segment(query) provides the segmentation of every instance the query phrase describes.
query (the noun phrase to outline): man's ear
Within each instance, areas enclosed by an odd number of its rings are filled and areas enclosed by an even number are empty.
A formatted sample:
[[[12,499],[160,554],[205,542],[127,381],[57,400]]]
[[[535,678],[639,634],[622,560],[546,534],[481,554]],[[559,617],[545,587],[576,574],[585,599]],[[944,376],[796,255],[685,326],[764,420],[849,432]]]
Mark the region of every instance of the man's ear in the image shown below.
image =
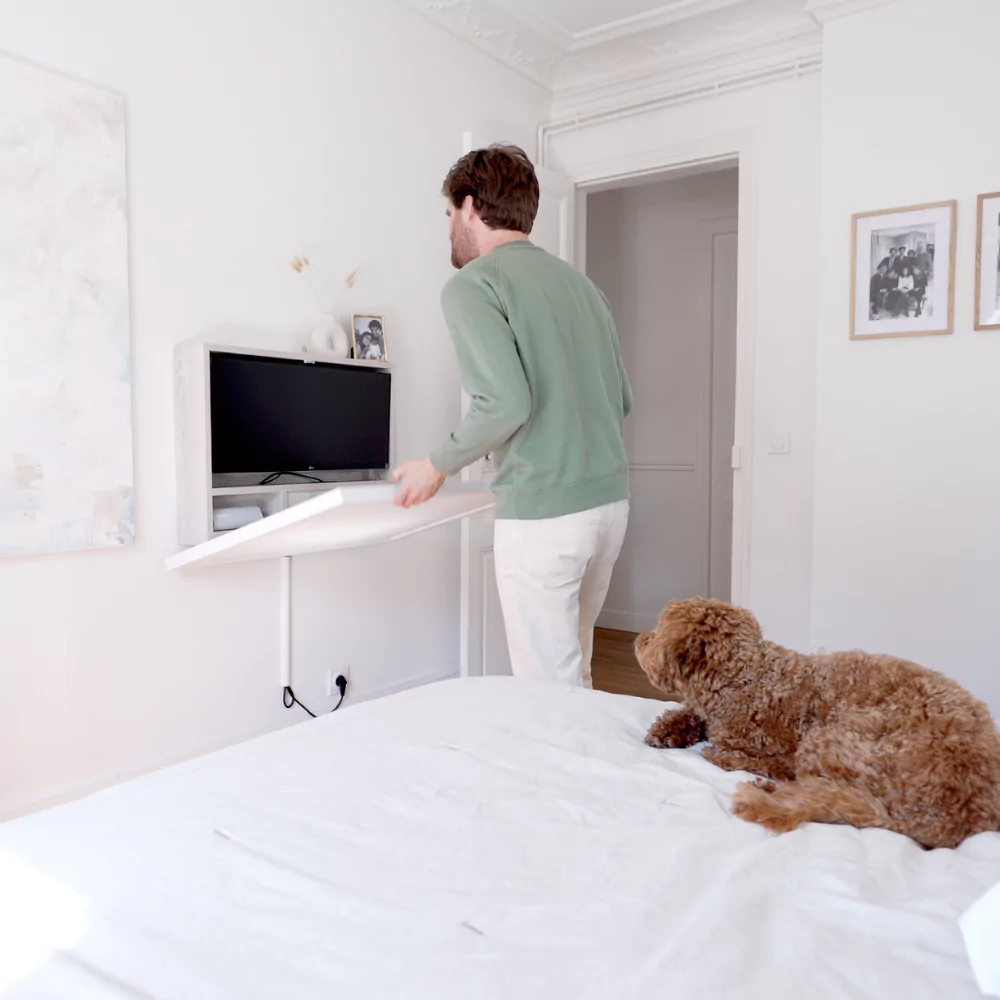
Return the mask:
[[[477,215],[473,195],[467,195],[464,200],[461,210],[462,216],[466,224],[470,224]]]

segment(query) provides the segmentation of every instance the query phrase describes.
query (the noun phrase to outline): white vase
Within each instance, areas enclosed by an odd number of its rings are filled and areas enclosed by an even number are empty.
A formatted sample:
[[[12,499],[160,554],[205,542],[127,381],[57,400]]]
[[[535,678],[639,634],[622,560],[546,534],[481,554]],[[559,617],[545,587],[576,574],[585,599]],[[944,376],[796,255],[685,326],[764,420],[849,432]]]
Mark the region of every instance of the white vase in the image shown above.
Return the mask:
[[[350,340],[347,332],[332,314],[327,313],[320,316],[314,324],[310,334],[309,347],[312,352],[338,358],[348,358],[350,351]]]

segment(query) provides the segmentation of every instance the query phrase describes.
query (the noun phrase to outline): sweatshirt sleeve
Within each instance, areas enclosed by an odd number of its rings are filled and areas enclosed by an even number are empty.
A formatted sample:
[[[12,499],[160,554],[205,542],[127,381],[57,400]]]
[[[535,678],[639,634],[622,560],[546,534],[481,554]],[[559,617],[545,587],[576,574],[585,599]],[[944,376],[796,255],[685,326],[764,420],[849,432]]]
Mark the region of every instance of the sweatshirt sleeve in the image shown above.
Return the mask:
[[[507,442],[528,419],[531,412],[530,392],[514,337],[495,290],[484,280],[452,279],[442,292],[442,307],[455,347],[463,386],[471,399],[471,405],[460,426],[429,458],[435,468],[444,475],[452,475]]]

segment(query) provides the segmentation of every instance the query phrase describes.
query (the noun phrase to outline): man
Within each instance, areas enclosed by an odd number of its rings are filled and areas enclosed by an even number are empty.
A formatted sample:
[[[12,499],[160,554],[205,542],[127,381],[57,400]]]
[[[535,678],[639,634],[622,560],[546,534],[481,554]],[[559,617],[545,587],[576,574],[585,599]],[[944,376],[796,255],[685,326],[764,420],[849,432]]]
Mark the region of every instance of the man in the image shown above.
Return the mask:
[[[870,296],[871,316],[872,320],[878,317],[878,313],[885,305],[886,298],[890,287],[887,277],[888,271],[884,260],[870,280]]]
[[[916,251],[914,264],[929,281],[933,262],[930,252],[927,251],[925,242],[918,240],[916,243]]]
[[[400,486],[396,502],[406,507],[430,499],[449,476],[490,453],[498,470],[492,484],[497,500],[493,557],[514,675],[590,687],[593,630],[608,590],[613,567],[621,549],[628,518],[629,485],[622,425],[632,406],[631,390],[620,358],[618,341],[606,299],[587,277],[528,241],[538,209],[539,186],[533,167],[522,149],[496,146],[463,156],[445,180],[453,264],[459,271],[443,289],[442,304],[471,406],[460,426],[427,460],[403,463],[393,474]]]
[[[928,281],[928,274],[919,266],[915,266],[913,273],[914,286],[913,293],[913,298],[916,308],[915,316],[920,317],[922,314],[927,295]]]
[[[878,269],[885,268],[886,273],[892,271],[895,263],[897,252],[897,248],[893,247],[889,251],[889,255],[883,258],[878,265]]]
[[[363,336],[362,341],[363,345],[362,358],[370,360],[383,360],[382,337],[382,324],[376,320],[372,320],[369,324],[368,330]]]

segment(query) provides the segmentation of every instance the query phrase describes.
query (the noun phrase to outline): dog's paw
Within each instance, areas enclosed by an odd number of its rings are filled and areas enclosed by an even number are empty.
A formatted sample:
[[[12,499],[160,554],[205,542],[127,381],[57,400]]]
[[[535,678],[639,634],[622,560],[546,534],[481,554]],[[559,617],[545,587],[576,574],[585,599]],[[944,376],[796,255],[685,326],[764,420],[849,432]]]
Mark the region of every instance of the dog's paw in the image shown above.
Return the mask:
[[[690,741],[686,740],[684,734],[676,732],[664,727],[653,726],[646,735],[645,742],[648,746],[660,749],[675,749],[684,748],[690,745]]]
[[[756,777],[752,783],[757,788],[769,793],[771,793],[777,790],[778,786],[775,781],[761,777]]]
[[[690,741],[685,738],[685,734],[665,725],[654,724],[650,729],[645,738],[645,743],[649,746],[660,749],[676,749],[690,746]]]
[[[647,745],[657,748],[683,748],[692,746],[704,738],[704,722],[689,709],[682,708],[667,711],[652,723],[645,738]]]

